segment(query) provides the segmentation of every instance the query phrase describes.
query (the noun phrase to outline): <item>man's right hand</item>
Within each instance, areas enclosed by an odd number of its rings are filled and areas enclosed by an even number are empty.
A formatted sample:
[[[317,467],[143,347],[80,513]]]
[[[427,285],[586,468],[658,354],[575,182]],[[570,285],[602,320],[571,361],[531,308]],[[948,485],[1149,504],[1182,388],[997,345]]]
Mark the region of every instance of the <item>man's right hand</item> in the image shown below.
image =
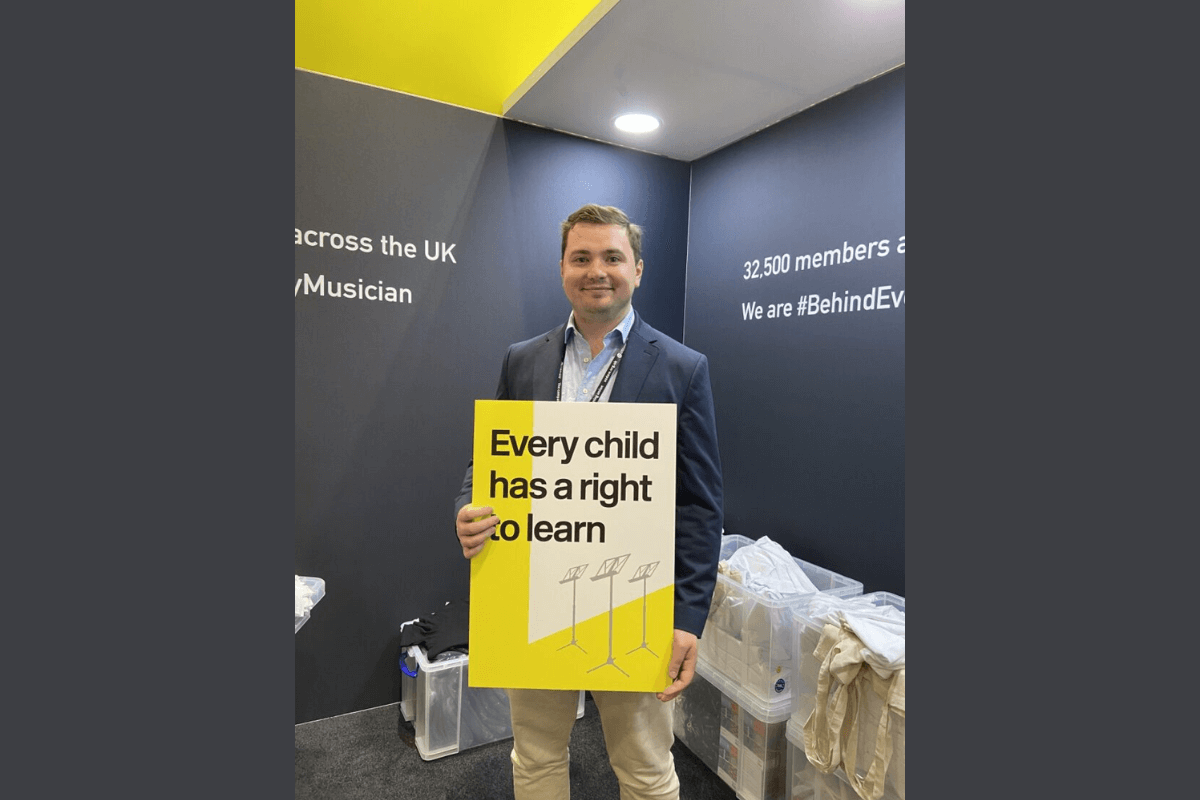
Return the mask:
[[[500,520],[493,512],[491,506],[475,507],[467,505],[459,510],[455,522],[456,532],[465,558],[470,559],[479,554],[487,541],[495,533],[495,527]]]

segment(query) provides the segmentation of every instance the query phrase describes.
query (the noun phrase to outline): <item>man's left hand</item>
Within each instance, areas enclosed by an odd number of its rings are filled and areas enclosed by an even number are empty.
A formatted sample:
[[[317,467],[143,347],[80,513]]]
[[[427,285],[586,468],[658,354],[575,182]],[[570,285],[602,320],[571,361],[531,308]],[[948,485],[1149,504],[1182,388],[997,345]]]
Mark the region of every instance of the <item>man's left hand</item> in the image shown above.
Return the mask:
[[[657,693],[657,699],[663,702],[669,702],[681,693],[690,683],[694,674],[697,657],[697,635],[676,628],[673,635],[672,653],[668,669],[668,676],[672,678],[672,682],[664,691]]]

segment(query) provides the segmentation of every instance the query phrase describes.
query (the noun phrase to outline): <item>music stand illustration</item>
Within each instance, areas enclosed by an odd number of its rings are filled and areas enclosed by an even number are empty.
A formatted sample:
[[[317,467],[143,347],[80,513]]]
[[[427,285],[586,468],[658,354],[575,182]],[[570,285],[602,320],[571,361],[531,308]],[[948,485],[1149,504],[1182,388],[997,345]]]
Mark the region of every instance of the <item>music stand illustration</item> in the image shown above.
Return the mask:
[[[631,583],[641,580],[643,583],[643,639],[641,645],[628,652],[627,655],[635,652],[640,649],[645,649],[657,658],[656,653],[648,647],[648,643],[646,639],[647,629],[647,580],[654,572],[657,566],[661,562],[656,561],[639,566],[633,577],[628,581]]]
[[[631,555],[626,554],[618,557],[606,559],[602,564],[596,575],[592,576],[590,580],[595,581],[605,578],[610,580],[609,634],[608,651],[608,657],[607,661],[588,670],[589,673],[607,665],[611,665],[627,677],[630,677],[628,673],[615,664],[612,651],[613,635],[613,582],[615,575],[619,573]]]
[[[582,576],[585,570],[588,565],[586,563],[569,569],[564,579],[560,581],[560,585],[568,582],[572,583],[572,634],[571,641],[557,649],[559,650],[574,645],[586,654],[586,651],[578,643],[576,637],[576,588],[578,579]]]

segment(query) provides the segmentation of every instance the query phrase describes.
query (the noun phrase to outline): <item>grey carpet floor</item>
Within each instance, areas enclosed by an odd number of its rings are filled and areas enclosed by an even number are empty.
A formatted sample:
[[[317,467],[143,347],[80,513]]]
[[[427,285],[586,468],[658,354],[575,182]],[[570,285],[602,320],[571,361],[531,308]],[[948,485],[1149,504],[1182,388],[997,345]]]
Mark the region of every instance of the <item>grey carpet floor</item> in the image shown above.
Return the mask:
[[[487,744],[431,761],[422,761],[415,747],[413,723],[402,721],[399,703],[295,726],[295,800],[513,800],[510,739]],[[583,716],[576,723],[572,733],[570,769],[572,800],[619,800],[618,782],[607,761],[598,711],[588,695]],[[678,740],[672,749],[681,785],[681,800],[734,800],[737,794]]]

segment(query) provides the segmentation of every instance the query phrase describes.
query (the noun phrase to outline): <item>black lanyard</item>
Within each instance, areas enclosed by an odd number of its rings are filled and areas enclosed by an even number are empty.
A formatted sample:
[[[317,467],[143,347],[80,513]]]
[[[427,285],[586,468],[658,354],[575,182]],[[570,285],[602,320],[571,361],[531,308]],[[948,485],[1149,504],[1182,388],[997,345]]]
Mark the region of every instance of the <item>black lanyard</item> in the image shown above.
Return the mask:
[[[598,402],[607,384],[618,366],[628,342],[626,339],[619,351],[615,354],[600,382],[594,391],[592,396],[588,402]],[[564,371],[565,359],[565,352],[564,358],[560,365],[557,382],[556,395],[556,400],[562,401],[562,380]]]

